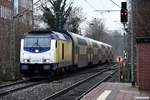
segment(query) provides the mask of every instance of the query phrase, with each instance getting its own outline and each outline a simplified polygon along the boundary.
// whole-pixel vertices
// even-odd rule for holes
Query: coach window
[[[78,41],[80,45],[87,45],[87,43],[85,39],[82,39],[78,38]]]
[[[93,42],[93,46],[96,47],[98,47],[97,43]]]
[[[1,4],[0,7],[0,18],[1,16],[1,12],[2,12],[1,8]]]
[[[14,0],[14,4],[15,14],[18,14],[18,0]]]
[[[105,47],[106,46],[102,45],[102,50],[104,54],[105,52]]]
[[[0,6],[0,17],[4,17],[4,6]]]
[[[33,9],[32,10],[33,4],[32,0],[29,0],[28,2],[28,6],[27,9],[28,7],[31,12]]]
[[[105,47],[106,46],[102,45],[102,49],[105,49]]]
[[[5,8],[5,17],[8,19],[12,18],[9,16],[11,16],[11,12],[9,8]]]

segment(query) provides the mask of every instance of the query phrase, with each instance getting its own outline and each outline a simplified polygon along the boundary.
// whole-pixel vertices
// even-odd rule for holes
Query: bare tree
[[[113,48],[114,56],[116,59],[116,56],[123,56],[124,44],[124,38],[122,34],[121,36],[121,33],[119,31],[115,30],[113,31],[112,31],[110,35],[111,35],[110,44]]]
[[[83,15],[82,8],[78,7],[74,7],[71,11],[70,15],[69,16],[66,24],[65,27],[66,30],[76,33],[79,33],[80,29],[79,31],[79,26],[85,19],[85,17]]]
[[[86,30],[86,36],[94,39],[97,40],[108,43],[109,41],[109,34],[106,32],[104,23],[102,23],[104,22],[100,19],[95,18],[93,19],[92,20],[89,24]]]

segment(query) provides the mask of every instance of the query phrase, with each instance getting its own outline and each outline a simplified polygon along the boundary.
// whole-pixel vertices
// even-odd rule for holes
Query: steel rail
[[[26,80],[22,80],[11,83],[5,84],[0,85],[0,89],[3,88],[15,85],[28,82],[30,79]]]
[[[45,81],[39,81],[39,82],[28,84],[27,85],[16,88],[12,89],[9,89],[3,92],[0,92],[0,97],[2,97],[2,96],[10,94],[14,92],[28,88],[33,86],[41,84],[41,83]]]
[[[99,82],[85,92],[75,99],[75,100],[79,100],[91,91],[102,83],[109,79],[111,76],[112,78],[112,74],[113,76],[117,71],[116,69],[115,71],[108,75]]]
[[[80,74],[92,73],[95,72],[95,73],[101,71],[99,70],[108,69],[115,69],[117,65],[118,64],[113,65],[107,65],[106,67],[106,65],[101,68],[96,69],[98,68],[89,69],[91,70],[87,72],[86,71],[84,72],[77,72]],[[112,67],[107,67],[110,66]]]
[[[66,93],[72,89],[88,81],[89,80],[90,80],[95,77],[100,75],[107,71],[112,70],[114,69],[107,68],[109,69],[105,69],[99,72],[98,72],[95,74],[85,79],[75,83],[75,84],[72,85],[57,92],[52,95],[45,97],[47,98],[41,99],[44,100],[52,100]]]

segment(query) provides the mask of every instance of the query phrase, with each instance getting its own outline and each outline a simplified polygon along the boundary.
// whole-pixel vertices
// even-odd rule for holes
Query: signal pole
[[[126,27],[128,20],[128,13],[127,6],[127,2],[121,2],[121,8],[120,17],[120,21],[123,25],[124,33],[123,31],[123,36],[124,48],[123,53],[125,59],[127,57],[125,57],[126,51]],[[123,68],[122,69],[124,77],[124,81],[127,80],[127,75],[125,75],[129,73],[127,73],[127,69],[126,62],[127,64],[126,60],[124,60]]]

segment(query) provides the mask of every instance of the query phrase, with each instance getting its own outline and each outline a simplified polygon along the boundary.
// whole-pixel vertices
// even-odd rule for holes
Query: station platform
[[[91,91],[80,100],[150,100],[150,91],[142,91],[138,90],[138,88],[137,87],[133,87],[132,88],[131,83],[115,83],[109,82],[105,82],[103,83]]]

